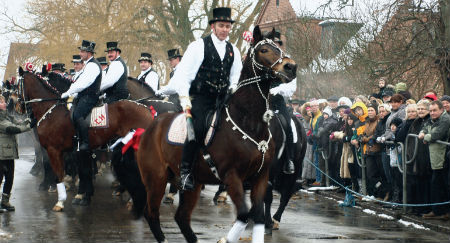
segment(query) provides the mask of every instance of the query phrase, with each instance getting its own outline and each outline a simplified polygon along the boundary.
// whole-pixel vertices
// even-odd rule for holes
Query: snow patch
[[[304,189],[300,189],[300,192],[310,194],[314,194],[314,192],[310,192],[310,191]]]
[[[394,220],[394,217],[384,214],[378,214],[377,216],[381,218],[387,219],[390,220]]]
[[[413,228],[425,230],[430,230],[430,229],[423,226],[424,225],[419,225],[412,222],[405,221],[400,219],[401,220],[398,220],[399,223],[404,225],[408,227],[409,226],[413,227]]]
[[[366,196],[362,198],[362,201],[373,201],[377,199],[373,196]]]
[[[333,186],[329,186],[331,187],[312,187],[308,188],[308,191],[319,191],[334,190],[338,188],[339,187]]]
[[[341,200],[340,200],[336,202],[338,202],[338,204],[341,204],[345,202]]]
[[[368,209],[364,209],[363,212],[368,214],[375,215],[376,215],[376,212],[372,210]]]

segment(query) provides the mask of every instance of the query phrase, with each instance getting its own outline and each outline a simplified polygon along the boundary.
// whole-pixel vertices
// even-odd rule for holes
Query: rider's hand
[[[61,95],[61,99],[65,99],[69,97],[71,95],[67,92],[66,92]]]
[[[279,89],[275,88],[271,88],[269,92],[270,92],[270,94],[274,96],[279,94]]]

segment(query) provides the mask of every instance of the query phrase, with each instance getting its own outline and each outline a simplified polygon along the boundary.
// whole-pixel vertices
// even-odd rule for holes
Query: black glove
[[[37,124],[37,120],[38,119],[32,118],[30,122],[30,128],[34,128]]]

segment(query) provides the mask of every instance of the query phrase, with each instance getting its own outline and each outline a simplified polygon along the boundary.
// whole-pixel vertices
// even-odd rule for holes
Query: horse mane
[[[131,81],[135,82],[142,86],[152,93],[153,94],[155,94],[155,92],[145,81],[130,77],[128,77],[128,80]]]
[[[72,80],[61,75],[53,72],[50,72],[48,75],[48,83],[53,87],[60,93],[66,92],[70,87],[71,83],[72,85]]]
[[[44,87],[48,90],[54,94],[59,95],[62,93],[49,82],[49,78],[41,75],[40,73],[31,72],[27,71],[24,72],[26,73],[33,74],[35,75],[37,79],[43,86]]]

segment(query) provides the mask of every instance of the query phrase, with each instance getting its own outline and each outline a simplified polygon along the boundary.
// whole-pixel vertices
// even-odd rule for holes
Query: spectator
[[[339,111],[337,110],[338,102],[339,98],[335,95],[333,95],[327,99],[328,105],[332,110],[332,112],[336,114]]]
[[[389,102],[391,98],[394,94],[394,90],[389,88],[385,88],[383,91],[382,95],[382,99],[384,103],[389,103]]]
[[[408,91],[406,83],[402,82],[398,82],[395,87],[395,91],[397,94],[401,94],[404,97],[405,101],[411,98],[411,93]]]
[[[426,95],[425,94],[424,99],[428,99],[429,101],[433,101],[437,100],[437,95],[433,94],[435,93],[431,93]]]
[[[378,105],[379,116],[379,120],[376,129],[376,133],[377,141],[381,147],[381,158],[384,175],[386,179],[386,183],[385,187],[387,192],[386,193],[384,200],[385,201],[389,200],[390,195],[392,195],[392,191],[393,179],[391,173],[390,160],[388,152],[387,154],[387,149],[384,143],[380,143],[385,134],[386,132],[386,123],[391,113],[391,109],[389,105],[385,104]]]
[[[16,134],[24,132],[30,130],[30,121],[20,122],[7,115],[6,108],[5,98],[2,96],[0,96],[0,143],[2,147],[0,154],[0,184],[3,180],[3,176],[5,179],[1,203],[0,205],[2,209],[9,211],[14,211],[15,207],[11,204],[9,200],[11,195],[11,191],[14,179],[14,169],[15,165],[14,159],[18,159],[18,147],[15,135]]]
[[[390,101],[391,109],[391,114],[387,120],[386,123],[386,130],[389,131],[390,131],[390,124],[393,119],[398,117],[399,118],[403,120],[405,119],[406,115],[406,114],[405,110],[406,106],[403,102],[404,100],[403,96],[399,94],[394,94],[396,95],[393,95]]]
[[[312,132],[310,125],[309,125],[311,121],[313,115],[312,114],[311,106],[309,102],[308,102],[301,106],[301,112],[303,119],[303,123],[307,136],[311,136]],[[316,173],[316,169],[309,163],[304,161],[303,164],[302,175],[302,179],[306,181],[307,185],[312,184],[315,180],[316,176],[315,171]],[[309,160],[309,162],[313,162],[314,160],[313,145],[308,142],[305,154],[305,160]]]
[[[448,95],[443,95],[440,100],[442,102],[443,106],[446,111],[446,112],[450,114],[450,96]]]
[[[415,159],[407,165],[407,193],[408,197],[407,202],[411,204],[430,204],[430,194],[431,176],[432,172],[431,167],[429,150],[426,144],[419,142],[417,145],[417,150]],[[430,102],[427,100],[420,100],[417,105],[417,111],[418,117],[414,120],[409,129],[408,133],[414,134],[418,135],[430,118],[429,113],[429,108]],[[406,152],[406,158],[410,159],[413,157],[415,140],[414,139],[410,139],[405,142],[408,143],[408,149]],[[429,207],[413,207],[413,212],[417,214],[422,214],[430,212],[431,208]]]
[[[322,118],[323,119],[321,110],[319,108],[319,100],[315,100],[311,102],[311,111],[312,117],[310,123],[311,132],[309,137],[308,138],[310,143],[313,147],[312,146],[314,157],[314,164],[319,168],[320,168],[319,163],[321,156],[321,155],[318,150],[319,144],[319,140],[317,139],[317,135]],[[320,186],[321,184],[321,176],[322,176],[319,170],[316,170],[316,181],[311,185],[316,186]]]
[[[337,127],[338,121],[336,115],[332,111],[331,107],[328,106],[324,109],[323,114],[323,121],[320,127],[317,135],[320,141],[319,148],[321,148],[321,152],[323,151],[328,157],[328,161],[327,161],[322,157],[324,163],[328,162],[329,174],[332,178],[337,179],[338,177],[338,168],[337,164],[338,160],[336,158],[337,152],[336,146],[337,144],[333,142],[330,142],[330,138],[331,132],[336,130],[336,125]]]
[[[355,97],[355,103],[358,102],[363,102],[365,106],[366,104],[366,107],[369,103],[370,105],[370,102],[368,98],[363,95],[359,95]]]
[[[382,99],[383,95],[383,92],[386,87],[387,83],[386,84],[386,79],[385,77],[381,77],[378,81],[378,85],[379,91],[377,95],[378,100],[379,99]]]
[[[407,105],[412,104],[416,104],[416,101],[412,99],[407,99],[409,100],[406,100],[405,104]]]
[[[430,112],[430,119],[424,126],[422,130],[419,134],[419,139],[423,139],[424,143],[428,144],[430,155],[430,161],[432,170],[431,189],[431,202],[434,203],[444,202],[448,200],[448,190],[447,181],[448,171],[444,166],[446,150],[446,145],[441,144],[436,142],[437,140],[446,141],[448,140],[448,133],[450,126],[450,116],[444,111],[444,107],[440,101],[432,101],[429,108]],[[432,206],[432,211],[423,215],[423,218],[432,219],[448,219],[447,210],[447,205],[441,205],[439,206]]]
[[[375,133],[378,120],[377,108],[379,108],[374,104],[370,104],[367,108],[367,116],[365,128],[363,133],[360,137],[361,144],[363,147],[363,153],[366,164],[367,182],[367,191],[368,195],[373,195],[376,197],[385,197],[387,192],[385,188],[386,184],[382,171],[383,169],[381,159],[381,149],[379,144],[375,143],[376,139]]]
[[[391,174],[393,178],[393,192],[392,201],[396,203],[400,203],[402,196],[402,175],[397,167],[401,165],[402,161],[401,154],[402,153],[401,148],[398,144],[386,145],[389,149],[389,153],[391,170]],[[385,137],[387,141],[395,141],[398,132],[402,127],[403,120],[397,117],[392,120],[390,125],[390,129],[391,133]]]

